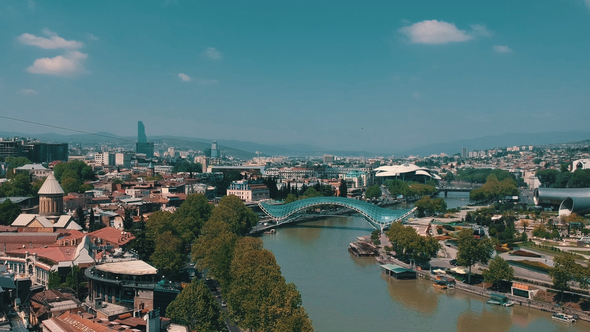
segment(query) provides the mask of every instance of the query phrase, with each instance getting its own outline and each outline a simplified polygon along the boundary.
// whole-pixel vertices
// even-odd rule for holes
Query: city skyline
[[[588,119],[588,46],[590,9],[584,0],[480,4],[465,2],[417,4],[379,3],[367,8],[341,1],[336,8],[328,4],[283,5],[271,3],[239,4],[228,7],[179,1],[142,3],[60,4],[50,6],[37,2],[0,1],[1,46],[9,51],[0,56],[6,65],[0,76],[1,114],[91,132],[107,132],[130,137],[135,123],[140,119],[149,127],[149,136],[170,135],[279,144],[320,142],[325,148],[394,151],[442,142],[515,132],[533,133],[584,129]],[[47,132],[44,128],[3,120],[0,131]]]

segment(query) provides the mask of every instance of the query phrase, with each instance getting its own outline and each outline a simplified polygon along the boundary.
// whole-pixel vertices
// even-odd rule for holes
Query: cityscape
[[[288,332],[409,330],[472,331],[590,331],[590,148],[587,44],[590,35],[590,1],[477,4],[458,0],[444,4],[428,0],[426,5],[399,2],[282,4],[267,2],[221,4],[174,1],[79,3],[0,0],[0,44],[6,50],[0,80],[0,331],[131,331],[135,332],[248,331]]]

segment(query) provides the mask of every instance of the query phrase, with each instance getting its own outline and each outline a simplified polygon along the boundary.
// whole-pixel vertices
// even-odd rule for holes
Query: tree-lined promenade
[[[234,195],[225,196],[215,208],[202,194],[193,194],[173,213],[159,211],[153,214],[148,220],[144,229],[138,222],[133,230],[139,240],[135,242],[134,248],[144,259],[148,259],[166,277],[175,278],[181,268],[188,263],[188,251],[197,268],[207,270],[209,275],[219,282],[223,297],[227,302],[227,318],[243,329],[253,331],[288,331],[299,332],[314,331],[310,320],[302,304],[301,296],[294,284],[286,282],[272,252],[263,248],[261,239],[244,236],[258,221],[256,214]],[[166,315],[174,322],[187,325],[191,330],[204,331],[225,331],[224,317],[218,303],[201,280],[194,279],[167,308]]]

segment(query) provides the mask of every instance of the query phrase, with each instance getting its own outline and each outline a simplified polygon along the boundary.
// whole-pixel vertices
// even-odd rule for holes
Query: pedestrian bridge
[[[291,222],[301,215],[301,212],[311,207],[322,205],[336,205],[351,209],[361,214],[370,225],[376,229],[381,230],[385,229],[394,222],[404,220],[416,209],[394,210],[384,208],[359,200],[341,197],[314,197],[296,201],[288,204],[271,204],[270,201],[260,201],[258,204],[261,209],[279,225]]]

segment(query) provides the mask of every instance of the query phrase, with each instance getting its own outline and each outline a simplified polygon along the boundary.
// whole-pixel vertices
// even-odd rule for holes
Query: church
[[[24,231],[49,232],[54,232],[65,229],[74,230],[80,230],[83,228],[76,223],[72,217],[63,213],[64,202],[63,200],[64,192],[54,175],[50,173],[44,182],[38,193],[39,199],[39,214],[20,214],[10,226],[24,228]]]

